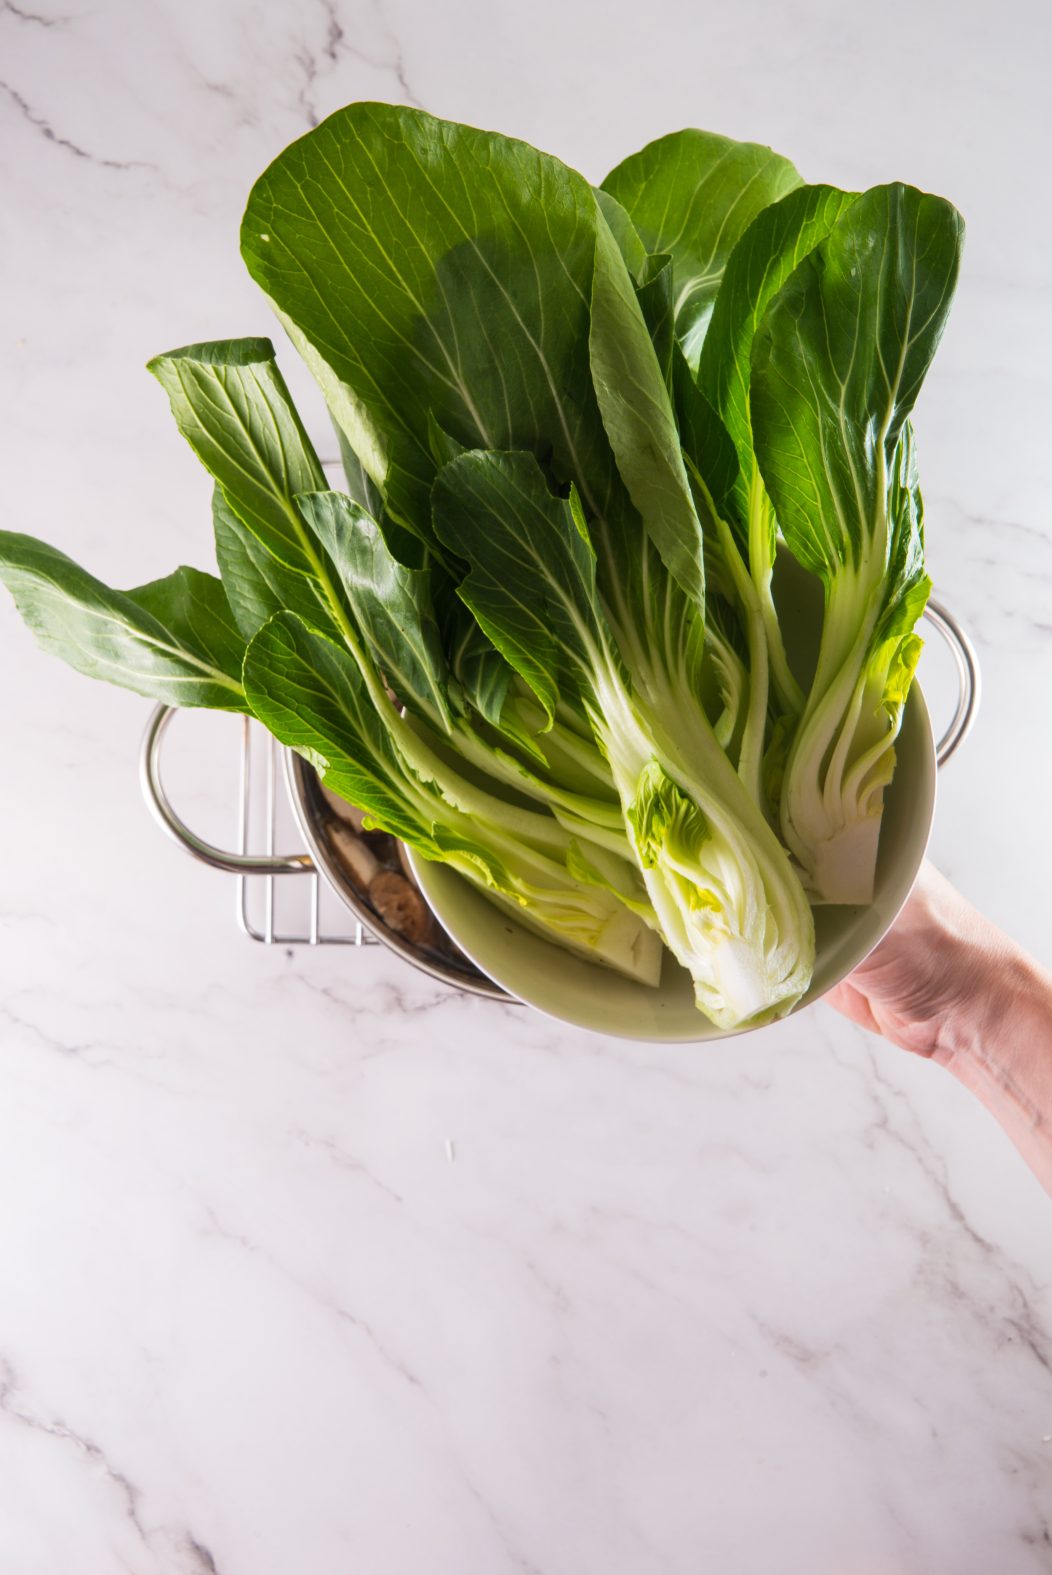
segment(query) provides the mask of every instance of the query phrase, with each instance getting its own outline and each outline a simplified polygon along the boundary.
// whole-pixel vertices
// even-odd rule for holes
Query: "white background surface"
[[[383,955],[266,951],[237,934],[226,880],[188,863],[146,819],[134,773],[145,702],[89,684],[40,654],[6,602],[0,608],[0,1541],[2,1575],[348,1575],[1032,1575],[1052,1569],[1051,1207],[985,1114],[942,1073],[867,1038],[821,1006],[754,1039],[704,1051],[607,1043],[512,1009],[456,997]],[[392,98],[529,138],[595,177],[652,136],[688,123],[774,144],[812,178],[859,186],[899,177],[951,196],[970,225],[955,315],[917,412],[931,566],[939,593],[971,626],[985,667],[983,716],[943,782],[933,852],[965,892],[1051,963],[1048,921],[1052,660],[1052,413],[1047,6],[895,0],[885,4],[500,2],[5,0],[0,10],[3,524],[45,535],[118,585],[210,559],[207,481],[177,437],[145,359],[180,342],[272,331],[237,254],[239,212],[254,174],[316,118],[356,97]],[[179,803],[205,833],[231,838],[233,722],[188,719]]]

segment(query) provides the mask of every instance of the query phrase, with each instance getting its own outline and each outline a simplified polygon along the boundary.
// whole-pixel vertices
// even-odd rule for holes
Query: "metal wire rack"
[[[350,924],[345,931],[322,929],[323,882],[318,868],[305,869],[309,881],[308,916],[305,931],[297,928],[282,932],[277,926],[276,915],[279,875],[286,872],[273,870],[263,873],[241,869],[237,874],[236,910],[239,927],[251,940],[268,945],[335,945],[361,947],[380,944],[360,920]],[[243,717],[241,730],[238,826],[238,852],[244,859],[257,862],[260,854],[269,860],[277,857],[276,846],[279,793],[279,761],[283,751],[273,736],[248,717]],[[251,834],[255,797],[263,802],[263,848],[253,848]],[[262,926],[252,921],[252,887],[262,888]],[[288,882],[281,881],[281,891],[289,891]]]
[[[363,817],[342,799],[329,794],[308,763],[280,746],[259,724],[245,717],[241,722],[236,852],[215,846],[191,830],[173,807],[162,779],[162,756],[168,731],[178,711],[162,704],[153,711],[146,728],[140,758],[141,785],[149,808],[167,834],[198,861],[236,876],[236,921],[244,934],[264,945],[365,947],[380,943],[434,979],[480,996],[504,1001],[508,995],[459,949],[429,910],[395,837],[363,826]],[[287,840],[304,851],[289,853],[276,851]]]

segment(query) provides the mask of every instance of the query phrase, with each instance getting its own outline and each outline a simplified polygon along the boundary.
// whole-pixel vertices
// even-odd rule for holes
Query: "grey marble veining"
[[[40,655],[6,604],[0,625],[0,1564],[3,1575],[347,1575],[697,1575],[1037,1575],[1052,1568],[1052,1219],[1047,1201],[985,1114],[941,1073],[869,1039],[821,1006],[749,1040],[703,1051],[609,1042],[439,987],[385,955],[264,951],[237,935],[227,883],[179,858],[140,807],[134,759],[146,704],[82,680]],[[595,176],[652,135],[688,123],[773,143],[811,177],[858,184],[903,177],[956,199],[970,228],[958,305],[917,415],[933,578],[980,645],[987,694],[977,730],[941,783],[933,852],[951,878],[1047,961],[1052,624],[1050,211],[1039,190],[1050,152],[1045,7],[893,0],[880,11],[834,0],[617,6],[356,0],[208,5],[202,0],[4,0],[0,7],[0,250],[4,271],[0,375],[6,524],[44,534],[118,584],[209,560],[208,484],[178,441],[143,362],[174,343],[271,330],[236,252],[237,222],[250,181],[285,143],[349,99],[383,97],[526,136]],[[210,771],[192,805],[208,834],[230,837],[219,723],[201,746]],[[320,432],[318,401],[289,354],[285,370]],[[934,656],[921,677],[946,705]]]

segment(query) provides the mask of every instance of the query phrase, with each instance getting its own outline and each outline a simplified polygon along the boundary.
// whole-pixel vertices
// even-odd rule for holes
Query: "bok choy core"
[[[211,476],[217,578],[190,568],[127,593],[108,589],[50,545],[0,532],[0,572],[40,642],[79,669],[166,702],[250,712],[382,828],[458,872],[547,939],[648,986],[658,983],[665,947],[690,974],[700,1011],[727,1030],[785,1014],[807,991],[815,960],[812,903],[871,900],[883,799],[919,644],[914,628],[928,593],[911,411],[949,311],[961,245],[961,219],[947,202],[898,185],[856,194],[805,185],[791,163],[767,149],[693,130],[666,136],[620,164],[600,187],[529,145],[396,106],[359,103],[339,112],[280,154],[251,191],[241,230],[242,257],[327,400],[345,479],[333,489],[265,338],[192,345],[151,361],[181,433]],[[822,582],[825,608],[816,670],[794,671],[773,572],[779,549]]]

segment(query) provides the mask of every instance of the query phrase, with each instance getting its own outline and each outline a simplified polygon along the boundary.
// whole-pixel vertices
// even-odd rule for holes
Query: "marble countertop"
[[[1052,1224],[1049,1203],[986,1114],[941,1072],[870,1039],[821,1006],[742,1042],[703,1051],[609,1042],[444,989],[379,951],[265,949],[236,931],[230,882],[185,860],[146,817],[135,776],[146,703],[80,679],[37,651],[4,599],[0,628],[0,1570],[5,1575],[697,1575],[1034,1575],[1052,1569]],[[4,0],[0,8],[0,246],[5,278],[0,376],[5,523],[48,536],[106,578],[130,585],[209,555],[208,491],[142,364],[174,343],[271,331],[266,308],[240,267],[236,227],[249,182],[282,145],[347,100],[379,96],[526,136],[595,176],[653,135],[689,123],[773,144],[812,178],[856,186],[901,177],[954,198],[970,227],[955,315],[917,413],[931,567],[939,593],[974,633],[986,678],[982,718],[941,784],[933,855],[965,892],[1050,963],[1052,600],[1050,281],[1048,9],[1015,1],[888,0],[880,9],[828,0],[621,4],[398,0]],[[181,807],[204,833],[230,840],[236,723],[190,719],[174,774]],[[936,705],[949,705],[936,655],[921,674]]]

